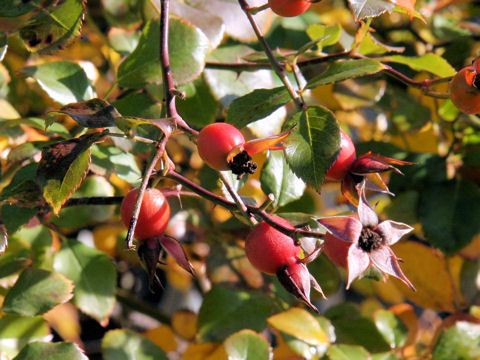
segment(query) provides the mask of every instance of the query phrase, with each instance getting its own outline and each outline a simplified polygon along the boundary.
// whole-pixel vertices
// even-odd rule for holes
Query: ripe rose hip
[[[276,274],[279,269],[296,262],[300,251],[300,246],[295,245],[294,240],[290,237],[277,230],[265,222],[260,222],[246,238],[245,249],[247,257],[254,267],[263,272],[271,275]],[[276,222],[288,228],[294,229],[293,225],[286,220],[277,216],[273,216]]]
[[[468,66],[460,70],[453,78],[450,84],[449,91],[450,97],[452,101],[457,107],[461,111],[468,114],[475,114],[480,113],[480,77],[479,72],[480,68],[479,64],[480,62],[478,58],[472,66]]]
[[[297,16],[305,12],[310,7],[311,3],[307,1],[301,0],[269,0],[268,2],[270,7],[275,14],[285,17],[292,17]]]
[[[216,170],[229,170],[230,168],[227,159],[232,150],[244,144],[245,143],[245,139],[242,133],[235,127],[227,123],[213,123],[203,128],[200,132],[197,141],[197,145],[200,156],[209,166]]]
[[[137,240],[142,240],[163,234],[170,218],[170,206],[164,195],[160,190],[153,188],[146,190],[143,197],[140,211],[134,235]],[[128,227],[130,222],[135,202],[137,197],[138,189],[136,188],[130,191],[124,198],[122,202],[120,211],[122,220],[126,227]]]
[[[343,179],[347,173],[350,168],[352,164],[356,159],[356,152],[354,144],[350,137],[342,130],[340,130],[341,140],[340,147],[340,151],[338,156],[325,175],[326,179],[331,180],[338,181]]]
[[[280,134],[258,139],[254,139],[246,142],[242,133],[235,127],[227,123],[214,123],[206,126],[200,132],[197,141],[197,146],[200,157],[212,168],[219,171],[230,170],[236,175],[240,177],[247,173],[252,174],[256,171],[257,165],[252,159],[251,156],[270,149],[274,150],[282,148],[277,146],[279,142],[289,136],[293,129]]]

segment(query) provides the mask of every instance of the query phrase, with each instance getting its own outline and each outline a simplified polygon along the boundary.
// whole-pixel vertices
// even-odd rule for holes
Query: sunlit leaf
[[[388,1],[384,0],[348,0],[349,5],[354,15],[356,21],[358,21],[367,18],[376,17],[388,11],[392,11],[395,5]]]
[[[102,140],[106,136],[108,132],[86,134],[73,139],[60,142],[44,147],[42,151],[42,159],[37,170],[37,178],[42,187],[44,197],[53,208],[54,212],[57,214],[64,203],[80,185],[85,176],[90,164],[90,147],[95,143]]]
[[[319,346],[328,343],[328,338],[313,315],[312,315],[306,310],[298,308],[292,308],[284,312],[275,315],[268,318],[268,324],[278,330],[289,335],[299,339],[311,345]]]
[[[183,84],[191,81],[197,78],[203,70],[205,63],[205,58],[210,46],[207,37],[197,28],[183,20],[175,19],[171,19],[169,31],[169,46],[170,64],[174,80],[176,84]],[[160,43],[160,24],[158,20],[148,22],[143,30],[142,35],[136,48],[120,65],[118,71],[118,82],[120,86],[132,88],[139,88],[148,83],[156,83],[162,81],[162,76],[161,63],[159,59]]]
[[[224,343],[225,348],[230,360],[267,360],[271,358],[271,355],[269,343],[262,337],[253,331],[249,330],[242,330],[242,331],[235,333],[227,338]]]
[[[49,62],[35,66],[26,67],[20,70],[28,76],[33,77],[52,99],[61,104],[65,104],[83,101],[91,99],[96,96],[95,92],[90,83],[84,70],[78,65],[74,63],[66,61],[58,61],[56,62]]]
[[[3,304],[3,311],[8,313],[29,316],[41,315],[57,305],[68,301],[73,295],[73,283],[62,275],[39,269],[32,268],[23,271],[16,283],[8,292]]]
[[[340,344],[338,345],[332,345],[327,351],[327,356],[329,360],[367,360],[371,358],[370,354],[363,347],[359,346],[353,346]]]
[[[96,319],[106,325],[112,312],[115,301],[116,273],[112,263],[105,254],[95,249],[89,247],[76,240],[69,239],[63,243],[62,247],[59,252],[55,255],[54,262],[54,269],[71,279],[75,285],[73,302],[80,310]]]
[[[408,330],[407,328],[400,318],[397,317],[393,312],[385,310],[379,310],[374,313],[374,318],[375,324],[377,328],[383,336],[385,340],[389,343],[391,348],[395,348],[402,347],[405,343],[407,336]]]
[[[52,6],[44,11],[40,12],[26,23],[20,30],[20,36],[24,42],[25,46],[31,51],[45,53],[49,53],[63,48],[71,42],[76,37],[80,35],[81,28],[85,10],[86,1],[82,0],[66,0],[61,3]]]
[[[51,360],[61,359],[78,360],[88,360],[88,358],[79,347],[77,344],[62,342],[54,343],[34,342],[25,346],[19,354],[13,359],[18,360],[52,359]]]
[[[336,44],[339,40],[342,33],[342,29],[340,25],[336,24],[331,26],[327,26],[319,24],[313,24],[308,27],[306,31],[311,40],[315,40],[319,39],[317,46],[320,51],[323,47]]]
[[[383,58],[382,61],[387,62],[393,62],[403,64],[408,66],[417,71],[426,71],[438,76],[442,77],[446,77],[455,75],[456,71],[445,59],[438,55],[433,53],[429,53],[424,55],[416,57],[410,57],[399,55],[394,55],[387,57]]]
[[[151,341],[166,353],[171,352],[176,350],[178,345],[175,335],[171,327],[167,325],[162,325],[148,330],[142,334],[145,337]]]
[[[271,151],[268,156],[266,163],[262,168],[261,177],[261,186],[265,194],[274,194],[273,206],[283,206],[292,201],[299,199],[303,194],[306,187],[305,183],[292,172],[282,152],[278,151]]]
[[[0,319],[0,347],[3,353],[12,358],[17,355],[20,350],[26,345],[31,342],[38,341],[49,341],[51,338],[50,330],[47,323],[45,321],[41,316],[27,317],[16,315],[11,315],[5,314]]]
[[[323,107],[318,106],[314,107],[310,107],[305,111],[300,111],[294,114],[289,118],[284,126],[285,129],[289,129],[295,126],[294,130],[288,138],[284,140],[286,157],[291,168],[296,175],[314,188],[319,189],[323,182],[326,172],[336,157],[339,150],[340,142],[340,135],[337,122],[333,114],[329,110]]]
[[[352,60],[338,61],[331,64],[328,67],[325,71],[309,80],[306,87],[309,88],[313,88],[319,86],[341,81],[359,76],[370,75],[377,73],[383,70],[384,66],[378,61],[370,59],[359,59],[357,60]]]
[[[164,351],[146,338],[129,330],[122,330],[112,330],[106,333],[102,341],[102,351],[105,360],[116,360],[139,359],[144,359],[167,360],[167,357]]]
[[[113,146],[100,146],[94,145],[92,148],[92,165],[97,171],[104,172],[106,175],[115,174],[120,178],[134,185],[141,183],[141,172],[132,154],[124,152],[117,147]]]
[[[436,360],[467,359],[475,359],[480,357],[480,324],[477,319],[476,323],[465,321],[459,321],[447,329],[443,330],[433,349],[432,358]]]
[[[420,243],[401,241],[393,246],[393,250],[398,257],[403,259],[402,268],[405,274],[415,286],[417,291],[413,292],[404,285],[392,279],[403,294],[407,299],[420,306],[441,311],[454,311],[455,307],[455,293],[459,286],[459,274],[461,261],[457,256],[448,261],[440,252]],[[450,274],[447,270],[450,265],[452,273]]]

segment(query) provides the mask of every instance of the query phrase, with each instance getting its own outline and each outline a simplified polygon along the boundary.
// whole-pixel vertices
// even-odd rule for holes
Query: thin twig
[[[109,197],[89,197],[71,198],[62,206],[65,207],[85,205],[117,205],[121,203],[124,197],[122,196],[111,196]]]
[[[246,1],[247,0],[238,0],[240,5],[242,9],[245,13],[259,41],[263,47],[272,67],[286,88],[292,98],[300,109],[305,108],[305,104],[292,85],[288,78],[284,67],[281,66],[275,57],[270,47],[266,41],[263,35],[254,18],[253,14],[249,11],[250,7]]]

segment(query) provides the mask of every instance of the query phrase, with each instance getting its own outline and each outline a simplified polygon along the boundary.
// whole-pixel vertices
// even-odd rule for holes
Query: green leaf
[[[223,39],[225,30],[225,25],[220,17],[214,12],[203,11],[178,0],[175,0],[170,3],[170,9],[171,13],[181,17],[200,29],[208,38],[212,49],[216,49]]]
[[[432,27],[433,33],[437,38],[443,41],[449,41],[453,40],[458,41],[462,37],[471,37],[473,33],[466,28],[459,26],[457,21],[454,21],[446,17],[437,14],[432,17],[433,18],[431,23]]]
[[[225,349],[230,360],[269,360],[272,356],[268,342],[262,337],[256,333],[250,330],[243,330],[236,333],[227,338],[224,343]]]
[[[40,4],[40,0],[32,0],[27,2],[23,0],[2,0],[0,3],[0,17],[17,17],[28,13],[36,9]]]
[[[186,95],[186,100],[178,99],[176,103],[178,112],[188,124],[201,128],[215,121],[216,116],[219,108],[219,104],[213,96],[203,76],[195,80],[195,81],[179,87],[179,90],[184,91]]]
[[[100,146],[94,145],[92,148],[92,166],[99,174],[104,173],[104,175],[116,174],[120,178],[128,182],[133,185],[139,185],[142,175],[135,158],[131,153],[127,153],[114,146]]]
[[[11,253],[3,254],[0,258],[0,279],[11,275],[32,265],[32,261],[30,259],[23,257],[21,252],[17,253]]]
[[[32,268],[24,270],[13,287],[9,291],[6,296],[3,305],[3,311],[7,313],[29,316],[41,315],[48,311],[55,306],[66,302],[72,298],[73,283],[62,275],[39,269]]]
[[[65,61],[59,61],[55,62],[49,62],[39,65],[22,68],[21,72],[35,79],[42,88],[53,100],[63,105],[68,103],[79,102],[91,99],[96,96],[95,92],[90,83],[84,70],[77,64]]]
[[[80,310],[96,319],[101,323],[106,323],[112,313],[115,301],[116,275],[115,269],[108,257],[104,253],[89,247],[76,240],[69,239],[63,243],[61,248],[54,258],[54,270],[63,274],[74,282],[75,288],[73,302]]]
[[[391,12],[394,9],[395,5],[389,1],[383,0],[348,0],[351,9],[354,15],[356,21],[358,21],[367,18],[377,17],[381,15],[387,11]]]
[[[13,360],[36,360],[40,359],[49,360],[62,360],[66,359],[71,360],[88,360],[88,358],[78,346],[79,345],[65,342],[55,343],[35,342],[27,345],[21,351]]]
[[[318,190],[322,184],[327,171],[335,159],[338,153],[340,145],[340,134],[337,122],[333,114],[325,107],[316,106],[293,114],[284,125],[284,129],[289,129],[295,126],[295,128],[289,137],[284,140],[285,150],[287,161],[294,173],[308,184]]]
[[[359,46],[357,50],[358,54],[367,55],[380,55],[384,54],[388,52],[394,52],[401,53],[406,49],[403,47],[399,47],[389,46],[380,42],[369,32],[367,32],[364,37]]]
[[[326,311],[325,315],[331,322],[334,327],[337,338],[337,343],[341,344],[356,345],[360,345],[372,352],[389,351],[390,347],[378,330],[374,323],[369,319],[360,316],[358,309],[352,305],[347,303],[343,303],[332,307]]]
[[[3,354],[13,357],[27,344],[34,341],[48,341],[51,336],[49,327],[45,320],[40,316],[30,317],[26,317],[15,315],[4,314],[0,319],[0,348]]]
[[[319,24],[310,24],[306,30],[307,34],[311,40],[315,40],[320,39],[317,42],[317,48],[321,51],[324,46],[328,46],[336,44],[340,39],[342,32],[341,25],[337,24],[330,26],[323,25]]]
[[[420,201],[418,211],[419,217],[422,224],[422,228],[428,241],[434,246],[440,249],[448,254],[452,254],[458,251],[470,242],[474,236],[480,233],[480,223],[475,221],[471,221],[471,219],[480,218],[480,189],[474,184],[465,180],[459,180],[441,184],[432,185],[423,189],[420,195]]]
[[[41,11],[24,25],[20,30],[20,36],[29,51],[44,53],[49,53],[63,48],[71,42],[75,37],[79,36],[84,15],[86,2],[82,0],[66,0],[51,7],[46,11]]]
[[[272,316],[268,318],[268,324],[278,330],[314,346],[320,346],[328,343],[328,338],[326,333],[322,329],[316,318],[307,311],[299,308],[290,308],[289,310]]]
[[[34,207],[30,208],[26,207],[22,207],[10,204],[4,204],[1,208],[1,220],[4,224],[6,228],[8,234],[13,234],[22,226],[28,223],[29,220],[37,213],[38,209]]]
[[[461,270],[460,277],[460,286],[462,294],[466,304],[478,304],[480,299],[480,283],[477,282],[477,279],[480,278],[480,262],[476,261],[472,261],[464,260]]]
[[[430,53],[421,56],[415,57],[410,57],[399,55],[393,55],[382,59],[383,62],[391,62],[403,64],[408,66],[414,70],[419,71],[426,71],[438,76],[442,77],[446,77],[455,75],[456,71],[445,59],[440,56],[436,54]]]
[[[284,86],[271,89],[257,89],[232,101],[228,110],[227,122],[239,128],[242,128],[254,121],[264,118],[272,113],[280,107],[290,102],[291,98],[288,92]]]
[[[105,360],[128,360],[132,359],[141,360],[166,360],[168,359],[164,351],[148,339],[130,330],[112,330],[107,332],[102,341],[102,352]]]
[[[137,93],[139,92],[132,92],[123,97],[114,101],[113,104],[122,115],[126,117],[137,117],[149,119],[154,119],[162,117],[161,111],[161,107],[158,101],[147,93],[145,92]]]
[[[359,346],[353,346],[341,344],[339,345],[333,345],[327,349],[327,356],[329,360],[368,360],[371,358],[369,353],[363,347]]]
[[[116,51],[125,56],[131,54],[135,49],[138,43],[140,37],[140,33],[134,30],[130,30],[114,27],[112,27],[108,33],[108,40],[112,48]]]
[[[205,296],[198,315],[197,332],[199,337],[204,341],[222,341],[230,335],[242,329],[251,329],[258,332],[262,331],[266,326],[266,319],[270,315],[274,308],[273,299],[262,293],[250,293],[243,291],[237,291],[215,285]]]
[[[429,108],[421,104],[411,95],[399,89],[394,93],[392,94],[394,98],[394,104],[392,111],[391,120],[395,125],[395,130],[401,133],[414,130],[419,130],[430,121],[432,117]],[[392,107],[392,103],[390,103],[386,106]]]
[[[474,359],[478,359],[480,356],[480,324],[463,321],[458,321],[452,326],[444,330],[441,334],[432,352],[432,359],[439,360],[451,360]]]
[[[274,194],[274,200],[273,205],[276,207],[283,206],[292,201],[299,199],[303,194],[306,187],[305,183],[294,174],[287,163],[283,152],[277,151],[271,151],[262,169],[260,180],[262,189],[265,194]]]
[[[84,178],[88,170],[90,163],[90,148],[93,144],[102,140],[108,134],[108,130],[100,133],[92,133],[83,135],[78,138],[63,141],[44,147],[42,151],[42,159],[37,170],[37,179],[42,187],[44,197],[53,208],[55,214],[58,214],[63,204],[80,185]]]
[[[40,225],[30,227],[24,227],[14,235],[21,239],[23,243],[27,243],[31,251],[29,256],[33,261],[33,267],[44,269],[50,271],[52,268],[53,259],[52,244],[52,234],[46,226]]]
[[[404,346],[407,338],[408,333],[408,329],[404,323],[393,312],[386,310],[379,310],[374,313],[374,318],[375,324],[377,328],[383,336],[385,340],[389,343],[392,349],[402,347]]]
[[[204,68],[206,55],[209,50],[209,42],[205,35],[197,28],[183,20],[177,19],[171,19],[169,30],[169,46],[170,64],[174,80],[177,85],[187,83],[194,80],[200,75]],[[159,59],[160,39],[160,25],[159,20],[148,22],[143,31],[140,39],[135,51],[126,58],[120,65],[118,71],[118,85],[131,88],[139,88],[148,83],[162,82],[162,72],[161,63]]]
[[[121,116],[117,109],[106,101],[98,98],[94,98],[85,102],[73,103],[68,104],[59,109],[54,111],[56,113],[66,114],[74,119],[80,125],[87,128],[99,128],[115,126],[115,118]]]
[[[228,107],[233,100],[237,97],[245,95],[251,92],[256,88],[271,88],[275,86],[270,70],[245,71],[240,72],[222,69],[205,69],[205,78],[214,96],[223,106]],[[239,63],[244,62],[243,58],[250,54],[254,53],[253,49],[244,45],[231,45],[220,47],[213,52],[208,57],[208,61],[215,62],[226,63],[230,62]]]
[[[310,89],[319,86],[341,81],[355,77],[374,74],[384,70],[384,65],[375,60],[369,59],[358,59],[352,60],[337,61],[329,65],[325,71],[309,80],[306,87]]]

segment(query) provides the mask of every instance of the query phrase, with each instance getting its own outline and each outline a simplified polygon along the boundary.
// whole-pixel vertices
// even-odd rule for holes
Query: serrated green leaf
[[[341,81],[351,78],[367,75],[371,75],[384,70],[384,65],[375,60],[369,59],[357,59],[353,60],[337,61],[329,65],[325,71],[309,80],[306,87],[310,89],[322,85],[324,85]]]
[[[83,102],[68,104],[53,112],[69,115],[69,116],[82,126],[88,128],[99,128],[115,126],[115,119],[121,115],[116,108],[103,99],[96,98]]]
[[[436,54],[430,53],[421,56],[415,57],[410,57],[399,55],[394,55],[382,58],[382,62],[391,62],[403,64],[408,66],[414,70],[419,71],[426,71],[438,76],[442,77],[446,77],[455,75],[456,71],[445,59],[440,56]]]
[[[298,308],[292,308],[284,312],[272,316],[267,319],[269,325],[282,332],[299,339],[313,346],[320,346],[328,343],[328,338],[313,315],[312,315],[306,310]]]
[[[177,85],[186,83],[195,79],[200,75],[204,68],[206,55],[209,50],[209,42],[205,35],[197,28],[183,20],[177,19],[171,19],[169,31],[169,45],[170,65],[173,75],[174,80]],[[130,88],[139,88],[148,83],[156,83],[162,81],[161,63],[159,59],[160,39],[160,25],[159,20],[148,22],[143,31],[140,39],[135,51],[131,54],[120,64],[117,75],[119,85]]]
[[[263,293],[250,293],[243,291],[237,291],[218,286],[214,286],[205,296],[198,315],[197,332],[199,337],[204,341],[222,341],[230,335],[240,330],[247,328],[258,332],[263,330],[266,325],[266,320],[275,307],[272,298]]]
[[[291,101],[291,98],[288,92],[284,86],[271,89],[257,89],[232,101],[229,107],[227,119],[227,122],[239,128],[243,128],[250,123],[260,119],[264,118],[274,112],[275,110]]]
[[[267,160],[262,168],[261,176],[260,178],[262,190],[268,195],[270,193],[274,195],[274,200],[273,205],[276,207],[285,205],[292,201],[299,199],[303,194],[306,187],[305,183],[294,174],[287,163],[283,152],[277,151],[271,151],[268,156]]]
[[[327,349],[327,356],[329,360],[370,360],[370,354],[363,347],[359,346],[353,346],[341,344],[339,345],[333,345]]]
[[[337,155],[340,147],[340,134],[337,122],[333,114],[327,108],[316,106],[296,113],[291,116],[284,125],[284,129],[289,129],[295,126],[295,128],[289,137],[284,140],[285,150],[287,161],[295,174],[304,181],[318,190],[323,182],[325,174]]]
[[[0,319],[0,348],[3,354],[5,354],[11,358],[18,354],[19,351],[27,344],[34,341],[48,341],[51,336],[49,327],[46,321],[40,316],[28,317],[4,314]]]
[[[272,355],[268,342],[262,337],[253,331],[249,330],[243,330],[236,333],[227,338],[224,343],[225,349],[230,360],[269,360]]]
[[[2,257],[0,257],[0,279],[6,277],[26,268],[32,265],[31,259],[26,258],[22,257],[22,253],[16,254],[18,253],[8,253],[6,254],[2,254]]]
[[[53,208],[55,214],[58,214],[62,206],[65,202],[80,185],[87,173],[90,163],[90,148],[93,144],[102,140],[108,134],[108,130],[100,133],[85,134],[77,138],[63,141],[44,147],[42,151],[42,159],[37,170],[37,180],[42,187],[43,195],[46,200]]]
[[[72,280],[75,286],[73,302],[80,310],[98,320],[99,322],[104,323],[108,320],[113,310],[115,301],[116,273],[115,269],[106,254],[95,249],[89,247],[76,240],[69,239],[63,243],[61,249],[55,256],[54,261],[54,269],[68,278]]]
[[[392,312],[387,310],[379,310],[374,313],[374,321],[377,328],[383,336],[385,340],[389,343],[392,349],[397,348],[404,346],[407,338],[408,333],[408,329],[404,323]]]
[[[422,224],[422,228],[428,241],[434,246],[440,249],[448,254],[452,254],[458,251],[470,242],[474,236],[480,233],[480,223],[470,219],[480,218],[480,189],[474,184],[465,180],[460,180],[436,185],[432,185],[423,189],[420,195],[420,201],[418,211],[419,217]]]
[[[4,204],[1,208],[1,219],[5,226],[8,234],[12,235],[22,226],[28,223],[29,220],[37,213],[38,209],[34,207],[29,208],[27,207],[22,207],[10,204]]]
[[[24,270],[14,285],[7,294],[4,301],[2,310],[7,313],[28,316],[40,315],[45,313],[55,306],[66,302],[72,298],[73,283],[63,275],[39,269],[32,268]]]
[[[48,62],[40,65],[27,67],[20,69],[22,73],[34,78],[53,100],[63,105],[70,103],[88,100],[94,98],[96,95],[84,70],[77,64],[66,61],[59,61],[55,62]]]
[[[75,37],[79,37],[85,10],[85,0],[66,0],[40,12],[26,23],[20,30],[20,36],[29,51],[44,53],[49,53],[63,48],[71,42]]]
[[[480,356],[480,325],[477,323],[473,323],[465,321],[458,321],[452,326],[442,331],[442,332],[436,343],[432,353],[432,359],[438,360],[469,359],[478,359]]]
[[[119,330],[121,329],[107,332],[102,341],[102,351],[105,360],[128,360],[132,359],[143,360],[166,360],[168,359],[164,351],[148,339],[130,330]]]
[[[367,55],[380,55],[384,54],[388,52],[394,52],[401,53],[406,49],[403,47],[399,47],[389,46],[380,42],[368,31],[359,45],[358,50],[357,49],[358,54]]]
[[[57,343],[35,342],[27,345],[21,351],[13,360],[36,360],[40,359],[51,360],[61,360],[65,359],[72,360],[88,360],[88,358],[78,346],[77,344],[63,342]]]

